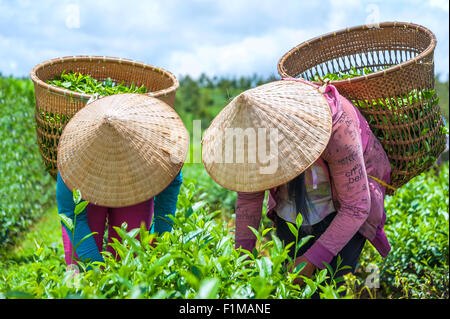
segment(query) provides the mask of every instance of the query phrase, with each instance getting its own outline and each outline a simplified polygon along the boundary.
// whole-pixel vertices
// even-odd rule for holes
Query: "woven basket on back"
[[[336,87],[341,94],[357,106],[370,125],[372,131],[382,144],[390,160],[392,168],[391,185],[398,188],[431,166],[445,147],[446,138],[441,128],[443,121],[434,87],[434,63],[433,58],[436,41],[434,34],[424,27],[416,24],[397,22],[383,22],[378,27],[358,26],[327,34],[302,43],[285,54],[278,62],[278,72],[283,77],[303,78],[312,81],[315,75],[322,77],[329,73],[348,73],[353,66],[359,71],[365,67],[376,72],[366,75],[347,79],[328,82]]]
[[[146,94],[160,99],[174,108],[176,91],[179,85],[177,78],[171,72],[146,64],[126,59],[95,56],[75,56],[53,59],[39,64],[32,69],[30,76],[34,83],[36,101],[35,118],[38,144],[47,169],[56,180],[57,160],[57,146],[63,129],[73,115],[87,104],[92,95],[72,91],[47,84],[46,81],[60,75],[64,70],[67,72],[71,71],[89,75],[98,80],[103,81],[109,78],[116,83],[123,82],[129,86],[133,83],[137,86],[144,85],[150,92]]]

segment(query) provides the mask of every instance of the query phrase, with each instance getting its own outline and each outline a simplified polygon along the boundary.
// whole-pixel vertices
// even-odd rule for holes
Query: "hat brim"
[[[58,148],[57,166],[60,174],[67,187],[80,190],[83,199],[97,205],[109,207],[124,207],[134,205],[152,198],[166,188],[181,170],[189,148],[189,135],[183,123],[176,112],[167,104],[156,98],[140,94],[120,94],[102,98],[87,105],[72,118],[63,130]]]
[[[204,167],[213,180],[220,185],[230,190],[242,192],[257,192],[273,188],[288,182],[303,172],[319,158],[326,147],[331,136],[332,120],[330,107],[325,97],[314,86],[296,81],[275,81],[243,92],[229,103],[216,117],[203,135],[202,144],[202,159]],[[276,146],[276,150],[272,157],[271,149],[267,157],[268,145]],[[242,139],[238,146],[237,137],[240,132],[244,132]],[[231,133],[227,135],[230,130],[236,133],[230,143]],[[225,154],[232,156],[232,160],[226,158]],[[265,133],[259,135],[265,128]],[[277,131],[273,135],[272,130]]]

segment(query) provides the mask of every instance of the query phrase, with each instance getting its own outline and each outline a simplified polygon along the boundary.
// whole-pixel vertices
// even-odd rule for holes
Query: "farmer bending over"
[[[304,218],[299,233],[299,239],[309,235],[315,236],[297,251],[295,265],[307,263],[300,274],[310,277],[316,269],[325,269],[324,261],[336,269],[337,255],[342,257],[342,265],[351,267],[338,273],[337,277],[354,270],[364,245],[367,239],[384,258],[391,249],[383,228],[386,218],[384,209],[385,185],[390,182],[391,167],[385,152],[359,111],[331,85],[318,87],[307,81],[290,79],[284,79],[247,90],[230,102],[215,119],[203,136],[203,161],[206,169],[213,179],[225,188],[237,191],[235,245],[251,251],[255,246],[256,239],[248,226],[259,229],[265,190],[269,190],[267,216],[274,222],[277,236],[286,244],[296,240],[286,224],[295,222],[298,213]],[[239,143],[233,144],[233,138],[243,138]],[[238,128],[241,135],[230,133]],[[294,250],[291,246],[290,257],[294,258]]]
[[[120,94],[102,98],[87,105],[74,116],[64,129],[58,148],[57,203],[59,214],[63,214],[73,220],[75,207],[71,189],[79,189],[84,200],[89,201],[88,207],[76,216],[75,235],[64,223],[62,229],[66,263],[71,265],[73,246],[76,246],[76,255],[83,261],[104,261],[101,254],[106,224],[108,225],[108,243],[112,243],[113,238],[121,239],[113,227],[119,227],[126,221],[128,230],[140,227],[142,222],[149,228],[152,222],[153,210],[155,215],[152,231],[157,233],[170,232],[172,228],[172,221],[168,215],[174,215],[178,196],[182,181],[181,168],[188,150],[188,134],[181,120],[171,107],[155,98],[137,94]],[[98,233],[83,241],[81,240],[92,232]],[[108,245],[107,250],[115,256],[115,250]]]

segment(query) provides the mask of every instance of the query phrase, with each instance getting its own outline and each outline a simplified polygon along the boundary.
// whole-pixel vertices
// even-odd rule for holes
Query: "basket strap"
[[[367,176],[376,181],[381,185],[394,191],[395,192],[399,189],[394,187],[395,186],[390,185],[375,177],[370,175],[367,175]]]
[[[87,105],[92,102],[103,97],[104,96],[97,94],[99,93],[94,93],[90,98],[86,104]]]
[[[323,84],[319,87],[319,92],[323,93],[321,94],[325,93],[326,88],[328,85],[330,81],[331,80],[327,78],[325,79],[320,78],[320,82]]]

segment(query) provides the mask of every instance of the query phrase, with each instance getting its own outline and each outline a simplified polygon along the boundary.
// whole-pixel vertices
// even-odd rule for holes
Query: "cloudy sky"
[[[27,76],[34,65],[51,58],[76,55],[105,55],[133,59],[168,69],[177,75],[190,75],[196,77],[203,72],[209,75],[249,75],[255,73],[266,76],[277,73],[276,64],[280,57],[293,47],[310,38],[346,27],[381,21],[401,21],[418,23],[430,29],[436,34],[438,42],[435,55],[435,67],[442,79],[448,79],[449,57],[449,0],[417,0],[403,1],[381,0],[269,0],[175,0],[153,1],[126,0],[121,1],[65,0],[51,1],[13,0],[0,0],[0,72],[5,75]]]

